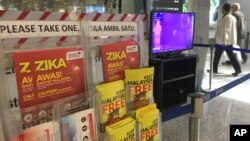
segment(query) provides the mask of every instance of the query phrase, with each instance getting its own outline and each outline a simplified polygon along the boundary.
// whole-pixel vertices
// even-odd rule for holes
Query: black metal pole
[[[210,68],[209,81],[209,87],[210,91],[212,88],[212,84],[213,70],[213,58],[214,48],[214,44],[212,43],[210,47]]]
[[[122,0],[119,0],[118,3],[118,12],[121,13],[122,13]]]

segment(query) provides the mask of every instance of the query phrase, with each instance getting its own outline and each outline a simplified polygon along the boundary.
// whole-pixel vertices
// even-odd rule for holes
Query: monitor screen
[[[194,29],[195,17],[195,13],[183,13],[179,12],[159,11],[153,11],[151,12],[150,25],[150,53],[153,54],[158,54],[171,52],[175,52],[179,51],[188,50],[193,48]]]

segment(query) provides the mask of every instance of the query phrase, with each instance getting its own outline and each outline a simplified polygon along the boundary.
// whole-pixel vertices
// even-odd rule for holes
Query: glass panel
[[[104,2],[103,0],[21,0],[0,0],[0,10],[17,10],[21,11],[25,10],[36,11],[44,11],[63,12],[67,11],[72,12],[85,12],[85,5],[98,5],[103,6]],[[112,1],[114,0],[110,0],[108,1]]]

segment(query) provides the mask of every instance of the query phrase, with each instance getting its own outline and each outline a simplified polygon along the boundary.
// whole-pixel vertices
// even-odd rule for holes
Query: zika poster
[[[38,50],[26,51],[14,52],[14,60],[16,72],[17,85],[20,104],[21,109],[29,107],[54,101],[63,98],[76,95],[85,92],[84,63],[84,56],[82,48],[72,47],[71,48],[49,49]]]
[[[105,82],[110,82],[123,79],[125,78],[125,69],[138,68],[139,66],[139,58],[138,43],[133,40],[126,40],[128,41],[124,41],[108,44],[102,45],[101,48],[101,55],[103,66],[104,83]]]

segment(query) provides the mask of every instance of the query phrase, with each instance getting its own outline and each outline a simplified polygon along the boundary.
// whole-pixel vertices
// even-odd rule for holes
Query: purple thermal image
[[[151,19],[152,24],[151,31],[152,29],[151,36],[151,43],[152,53],[158,53],[187,50],[187,49],[191,49],[193,44],[194,24],[194,13],[180,13],[156,12],[151,15],[153,16]]]

